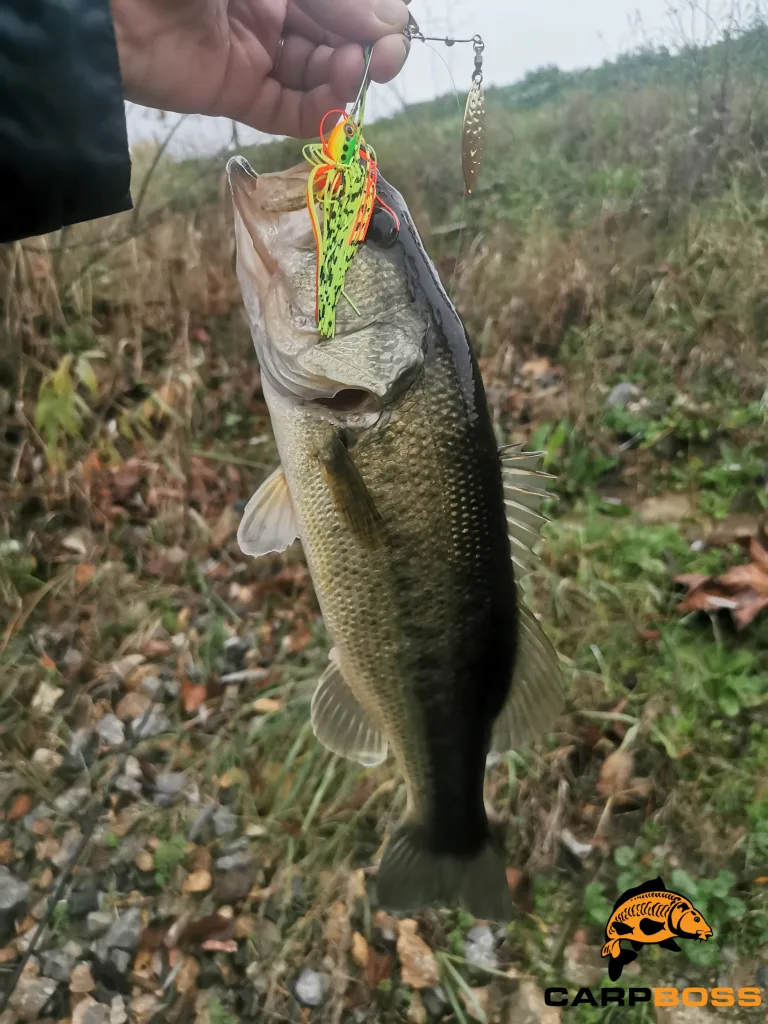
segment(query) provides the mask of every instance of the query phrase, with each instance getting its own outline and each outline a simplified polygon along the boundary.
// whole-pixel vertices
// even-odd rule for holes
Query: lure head
[[[333,163],[345,166],[351,164],[359,154],[362,138],[362,127],[356,124],[352,117],[346,116],[333,128],[326,141],[321,124],[321,134],[327,154]]]

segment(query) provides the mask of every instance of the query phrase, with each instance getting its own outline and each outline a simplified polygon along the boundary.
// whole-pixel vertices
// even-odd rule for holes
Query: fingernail
[[[395,29],[401,30],[405,28],[408,23],[408,14],[406,6],[401,0],[376,0],[374,7],[374,13],[379,20],[386,25]]]

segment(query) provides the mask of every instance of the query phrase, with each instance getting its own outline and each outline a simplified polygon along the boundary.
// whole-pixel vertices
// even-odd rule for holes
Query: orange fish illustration
[[[714,934],[702,915],[683,895],[667,890],[661,876],[623,893],[616,903],[606,927],[606,941],[602,951],[602,958],[610,958],[609,976],[612,981],[618,981],[625,965],[634,962],[642,945],[655,944],[674,952],[681,951],[675,938],[688,938],[704,941]],[[621,948],[622,939],[630,942],[632,949]]]

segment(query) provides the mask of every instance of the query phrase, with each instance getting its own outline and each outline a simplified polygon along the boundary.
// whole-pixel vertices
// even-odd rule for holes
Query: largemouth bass
[[[530,568],[543,517],[538,513],[547,478],[536,469],[540,455],[498,449],[481,377],[460,319],[442,287],[401,196],[380,176],[377,194],[399,217],[399,232],[387,211],[378,210],[348,272],[345,289],[354,305],[340,302],[333,339],[319,339],[314,322],[315,244],[304,199],[308,168],[303,165],[282,173],[257,176],[240,157],[227,165],[234,204],[238,270],[281,464],[249,501],[238,535],[242,549],[253,557],[284,550],[299,537],[334,648],[311,702],[314,735],[330,750],[365,765],[380,764],[391,750],[407,791],[406,817],[384,851],[375,880],[379,902],[388,909],[410,911],[429,905],[463,905],[480,919],[505,920],[511,911],[502,849],[493,841],[482,794],[488,753],[524,745],[552,725],[563,703],[558,657],[518,592],[516,576]]]

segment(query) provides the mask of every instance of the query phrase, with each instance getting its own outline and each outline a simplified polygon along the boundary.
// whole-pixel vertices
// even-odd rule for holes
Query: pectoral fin
[[[240,547],[245,554],[257,557],[274,552],[281,552],[288,548],[298,536],[298,527],[295,511],[283,469],[278,467],[262,484],[247,505],[237,535]]]
[[[339,436],[335,434],[333,439],[321,455],[321,470],[335,507],[355,536],[367,547],[373,547],[378,543],[382,519],[373,500],[348,450]]]
[[[352,692],[342,674],[336,650],[332,649],[329,664],[319,681],[311,703],[311,719],[314,732],[319,742],[332,752],[368,766],[380,764],[386,759],[388,748],[386,739],[373,723]]]
[[[518,594],[518,641],[515,670],[508,699],[495,723],[492,738],[491,750],[500,754],[524,746],[550,729],[564,705],[564,693],[558,656],[535,617]]]
[[[658,943],[660,947],[666,950],[676,952],[680,952],[681,948],[677,942],[672,938],[671,938]]]

